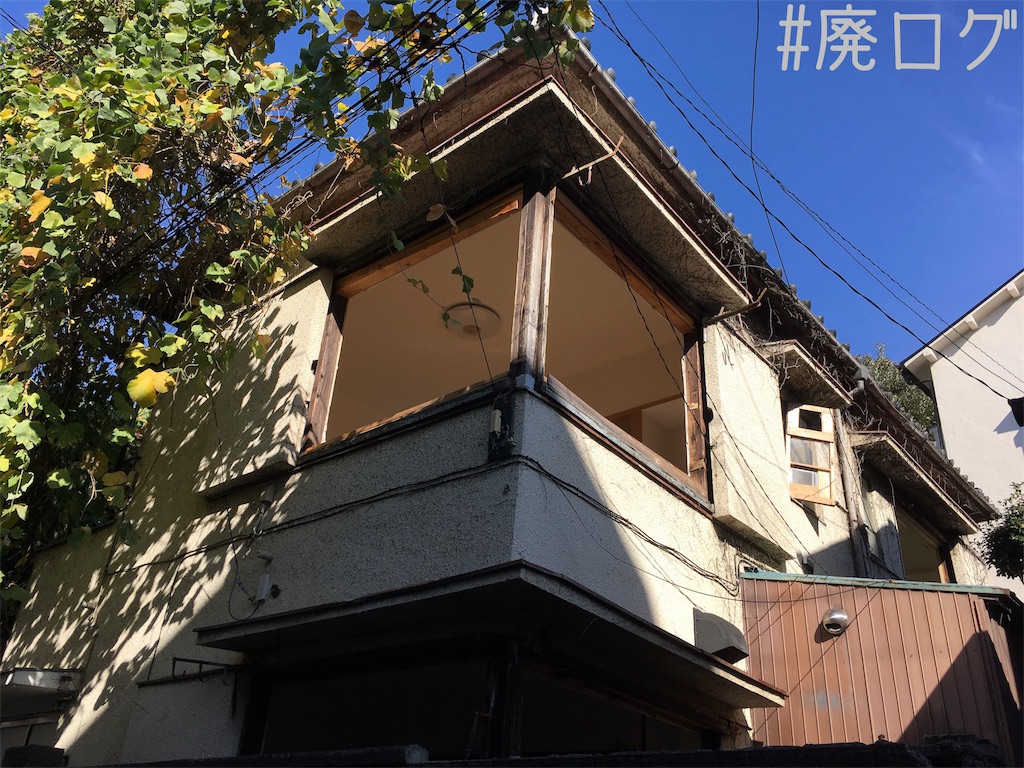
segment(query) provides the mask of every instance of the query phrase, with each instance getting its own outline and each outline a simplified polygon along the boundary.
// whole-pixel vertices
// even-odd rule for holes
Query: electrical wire
[[[754,144],[756,104],[758,54],[759,44],[761,0],[755,0],[756,13],[755,24],[755,34],[752,66],[751,89],[751,99],[749,133],[749,144],[752,173],[757,189],[759,203],[764,207],[764,195],[758,172],[758,164],[755,159]],[[782,273],[787,282],[790,282],[784,259],[775,232],[771,219],[766,214],[765,219],[782,269]]]
[[[782,182],[753,150],[752,137],[749,146],[744,144],[740,136],[703,96],[690,80],[676,59],[657,35],[636,11],[629,0],[625,0],[627,6],[639,22],[655,41],[696,96],[715,117],[717,122],[713,120],[671,82],[653,67],[658,78],[689,105],[698,114],[769,176],[786,195],[811,217],[814,222],[859,266],[901,304],[938,333],[944,332],[921,315],[897,295],[854,255],[853,251],[869,263],[905,294],[948,328],[945,332],[952,331],[964,341],[958,350],[969,344],[990,361],[1024,385],[1024,380],[967,337],[955,329],[950,322],[941,316],[861,249],[850,241],[819,213]],[[1010,385],[1015,386],[994,372],[988,371]],[[609,14],[613,30],[619,29]],[[774,229],[769,221],[769,226],[774,240]],[[975,363],[981,365],[978,361],[970,358]]]
[[[664,368],[680,395],[685,406],[686,396],[672,372],[640,307],[635,290],[625,278],[625,267],[618,255],[618,251],[605,233],[599,232],[615,259],[635,307]],[[779,518],[802,549],[808,560],[824,570],[824,566],[810,554],[810,550],[790,524],[784,512],[776,505],[772,496],[764,487],[756,473],[750,466],[743,451],[737,449],[736,454],[740,457],[767,502],[775,508]],[[739,491],[740,485],[730,476],[726,468],[730,462],[719,455],[719,469],[725,474],[728,481],[737,491],[737,495],[751,517],[759,522],[766,531],[772,530],[772,526],[767,525],[754,510],[753,506]],[[621,231],[627,231],[619,208],[603,174],[599,169],[596,175],[605,189]],[[710,453],[714,454],[714,448],[703,419],[693,419]],[[685,343],[674,324],[669,323],[678,344],[684,365],[692,365],[685,352]],[[557,108],[551,110],[558,120],[566,147],[575,155],[568,140],[568,135]],[[667,318],[669,314],[663,296],[652,283],[651,288],[661,305],[660,314]],[[569,88],[560,62],[556,62],[556,68],[562,81],[562,86],[568,94]],[[598,150],[586,139],[588,149],[592,160],[597,160]],[[738,448],[739,442],[722,421],[726,433]],[[571,97],[570,102],[578,120],[584,119]],[[717,403],[711,403],[721,421],[721,411]],[[711,402],[711,398],[706,388],[702,387],[704,396]],[[693,370],[697,376],[701,376],[700,370]],[[573,163],[579,165],[578,156]]]
[[[852,243],[779,180],[749,146],[745,146],[738,137],[734,139],[717,123],[710,118],[666,78],[630,42],[618,26],[604,2],[598,0],[607,17],[607,22],[612,33],[630,52],[638,61],[669,103],[684,119],[690,128],[701,140],[715,157],[758,203],[765,213],[770,225],[772,219],[778,222],[797,243],[809,251],[814,258],[835,275],[857,295],[869,303],[889,320],[905,331],[926,348],[927,343],[907,326],[898,321],[873,300],[853,287],[849,281],[826,263],[788,228],[783,221],[765,206],[763,198],[742,181],[727,162],[713,147],[674,100],[665,88],[673,91],[713,127],[764,171],[783,191],[809,214],[849,256],[891,295],[905,307],[936,331],[942,330],[911,307],[887,286],[851,253],[851,248],[884,274],[890,280],[942,322],[949,324],[867,255]],[[971,344],[999,367],[1016,378],[1018,376],[953,328],[954,332],[964,339],[964,346]],[[964,354],[986,372],[1011,386],[1015,385],[974,358],[965,349]],[[979,382],[1001,397],[1006,398],[985,382],[952,362],[958,370]],[[707,104],[706,100],[697,93],[698,97]],[[948,356],[936,351],[949,361]],[[673,63],[682,71],[673,57]],[[644,25],[652,35],[656,34]],[[730,127],[729,132],[736,134]],[[687,83],[694,87],[686,78]]]

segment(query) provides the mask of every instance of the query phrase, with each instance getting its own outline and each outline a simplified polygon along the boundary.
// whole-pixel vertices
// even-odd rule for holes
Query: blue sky
[[[866,71],[854,67],[852,52],[833,70],[841,38],[828,42],[822,68],[817,68],[823,11],[845,11],[847,2],[804,2],[804,51],[797,70],[792,57],[783,72],[784,21],[790,3],[761,0],[593,0],[599,23],[591,36],[594,55],[603,66],[615,69],[618,84],[648,120],[654,120],[665,143],[677,146],[680,160],[717,199],[775,266],[784,265],[789,279],[855,353],[871,352],[879,341],[899,361],[929,339],[1024,266],[1024,2],[881,0],[854,3],[850,21],[870,24],[868,48],[856,54]],[[833,240],[762,171],[758,174],[766,205],[828,265],[912,331],[908,333],[851,290],[773,220],[777,248],[760,204],[731,175],[756,190],[750,160],[667,86],[673,103],[660,91],[638,57],[615,38],[616,26],[651,68],[718,122],[711,109],[746,143],[750,141],[752,89],[757,35],[753,147],[776,177],[878,266],[852,251],[867,270]],[[900,19],[903,62],[934,62],[934,29],[939,26],[938,69],[896,69],[894,14],[914,14],[925,19]],[[0,0],[0,7],[17,18],[40,8],[38,1]],[[968,70],[990,41],[999,15],[1000,35],[986,59]],[[686,112],[703,138],[686,125],[676,106]],[[979,17],[961,38],[971,10]],[[287,45],[280,50],[282,60],[295,55]],[[802,4],[792,3],[795,18]]]
[[[829,67],[838,54],[828,50],[821,70],[817,69],[822,10],[845,10],[847,3],[804,2],[806,26],[800,70],[781,68],[787,3],[745,0],[729,2],[618,0],[601,5],[597,2],[600,28],[592,35],[596,59],[616,70],[618,84],[647,118],[655,120],[662,139],[678,148],[683,165],[698,170],[698,180],[726,211],[734,211],[739,230],[751,233],[776,267],[783,263],[790,280],[856,353],[871,352],[876,342],[883,342],[897,361],[916,350],[920,342],[852,292],[774,222],[777,249],[762,210],[655,87],[635,56],[607,31],[613,23],[652,66],[698,104],[694,88],[745,142],[749,143],[755,40],[760,13],[753,148],[778,179],[908,290],[907,294],[855,251],[866,271],[761,171],[765,204],[827,263],[923,340],[929,340],[946,322],[953,321],[1024,265],[1024,4],[917,0],[880,0],[853,4],[854,11],[876,11],[867,21],[876,40],[859,58],[876,62],[867,72],[852,67],[851,55],[833,71]],[[896,69],[894,13],[939,16],[939,70]],[[903,61],[933,61],[935,21],[900,20]],[[699,116],[691,117],[697,129],[748,186],[756,189],[749,160]],[[987,46],[996,24],[978,19],[962,39],[970,8],[977,14],[1001,14],[1004,9],[1017,9],[1017,29],[1003,29],[989,56],[970,71],[966,68]],[[872,275],[876,276],[923,319],[889,293]],[[657,34],[666,52],[639,19]]]

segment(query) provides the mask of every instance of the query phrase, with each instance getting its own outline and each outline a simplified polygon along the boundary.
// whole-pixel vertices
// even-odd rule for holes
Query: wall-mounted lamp
[[[495,335],[501,328],[501,317],[495,310],[484,304],[472,302],[460,302],[445,308],[443,315],[447,315],[446,328],[452,334],[460,338],[471,340],[478,338],[486,339]]]
[[[830,608],[823,616],[821,624],[825,631],[834,636],[841,635],[849,626],[850,619],[847,613],[841,608]]]

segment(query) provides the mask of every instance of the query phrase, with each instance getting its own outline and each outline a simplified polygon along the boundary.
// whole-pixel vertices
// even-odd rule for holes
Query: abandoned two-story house
[[[181,393],[163,406],[146,447],[129,516],[143,539],[129,548],[99,529],[84,548],[56,545],[41,555],[3,665],[3,745],[54,744],[76,765],[255,756],[332,751],[378,748],[361,759],[393,762],[698,749],[885,740],[918,744],[943,733],[989,739],[1011,761],[1020,702],[1019,603],[1002,591],[978,585],[985,571],[963,538],[994,513],[988,501],[909,422],[700,187],[586,50],[565,70],[506,52],[479,62],[434,103],[403,115],[394,140],[447,162],[448,179],[416,174],[399,205],[375,197],[365,169],[327,165],[279,202],[316,234],[305,263],[238,334],[265,326],[276,340],[263,363],[238,361],[207,399]],[[391,250],[389,225],[407,245]]]

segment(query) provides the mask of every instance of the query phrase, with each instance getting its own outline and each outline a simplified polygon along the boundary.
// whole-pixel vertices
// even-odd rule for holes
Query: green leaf
[[[214,282],[221,284],[227,283],[229,278],[233,277],[235,271],[234,267],[224,265],[217,263],[213,263],[208,266],[206,270],[206,277]]]
[[[223,318],[225,315],[224,309],[222,305],[216,302],[212,302],[204,299],[205,300],[200,300],[200,312],[211,321],[216,321]]]
[[[148,366],[154,365],[162,359],[163,353],[161,349],[157,348],[147,347],[140,343],[134,343],[127,351],[126,356],[136,367],[141,368]]]
[[[117,527],[117,536],[121,542],[128,546],[136,544],[141,539],[140,535],[129,521],[123,520],[119,520]]]
[[[115,445],[125,445],[133,441],[136,438],[134,434],[122,428],[115,428],[112,432],[109,438],[110,442]]]
[[[33,420],[24,420],[18,422],[16,426],[11,430],[11,435],[19,445],[31,450],[40,444],[45,437],[45,429],[41,423]]]
[[[67,488],[71,487],[72,483],[70,472],[66,469],[61,469],[50,473],[47,479],[47,486],[51,488]]]
[[[179,45],[185,43],[188,38],[188,29],[181,27],[175,27],[165,34],[165,39],[172,44]]]
[[[0,599],[6,601],[19,602],[23,602],[28,599],[29,595],[28,591],[21,586],[11,585],[0,590]]]
[[[165,356],[170,357],[175,355],[187,346],[187,340],[180,336],[173,334],[167,334],[157,341],[156,346]]]

